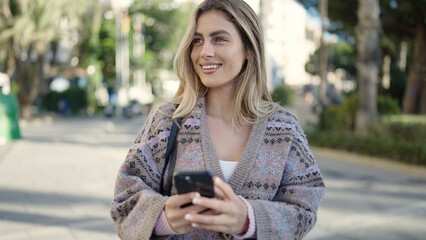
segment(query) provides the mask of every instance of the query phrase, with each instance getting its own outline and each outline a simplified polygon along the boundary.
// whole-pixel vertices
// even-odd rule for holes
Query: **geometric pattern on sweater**
[[[284,109],[280,108],[266,120],[253,126],[249,139],[235,170],[228,182],[236,193],[246,199],[252,206],[255,214],[257,239],[302,239],[316,223],[316,214],[320,200],[324,194],[325,188],[318,166],[312,154],[305,136],[295,117]],[[122,239],[192,239],[227,239],[229,235],[207,231],[194,230],[186,235],[170,236],[151,236],[156,221],[163,208],[167,198],[158,194],[161,173],[164,168],[164,157],[172,123],[170,117],[176,108],[174,104],[163,104],[152,111],[129,151],[117,177],[114,200],[111,206],[111,215],[116,225],[117,231]],[[215,176],[224,177],[215,151],[207,130],[204,98],[200,98],[194,109],[182,122],[182,126],[177,136],[178,143],[175,172],[186,171],[210,171]],[[172,194],[177,194],[173,183]],[[169,175],[166,170],[165,178]]]

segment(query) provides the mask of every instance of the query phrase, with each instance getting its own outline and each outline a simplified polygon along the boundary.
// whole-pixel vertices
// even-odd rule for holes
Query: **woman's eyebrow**
[[[224,30],[217,30],[219,31],[215,31],[209,34],[210,38],[211,37],[218,35],[223,34],[230,36],[232,35],[228,32]]]
[[[208,35],[211,37],[218,35],[223,34],[230,36],[232,35],[228,32],[224,30],[219,30],[217,31],[212,32]],[[200,32],[196,32],[195,31],[194,36],[198,36],[203,37],[203,34],[199,33]]]

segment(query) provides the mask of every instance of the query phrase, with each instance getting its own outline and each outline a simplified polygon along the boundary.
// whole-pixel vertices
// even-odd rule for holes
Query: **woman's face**
[[[224,88],[231,87],[234,80],[241,70],[246,56],[243,43],[239,33],[233,23],[227,20],[226,16],[223,12],[216,10],[211,10],[202,14],[198,19],[192,45],[193,45],[191,56],[192,63],[195,70],[204,85],[209,88]]]

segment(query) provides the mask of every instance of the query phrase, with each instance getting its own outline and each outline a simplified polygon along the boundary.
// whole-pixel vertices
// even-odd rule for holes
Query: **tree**
[[[426,114],[426,90],[421,90],[426,88],[425,76],[424,74],[426,67],[426,1],[422,0],[410,0],[408,1],[394,0],[395,1],[385,0],[383,6],[383,15],[382,19],[384,32],[393,39],[401,40],[401,38],[408,39],[413,39],[412,44],[413,45],[412,50],[413,52],[409,69],[408,77],[403,100],[403,111],[406,113],[421,113]]]
[[[359,84],[358,89],[359,101],[355,124],[355,131],[360,134],[366,134],[369,123],[370,124],[374,121],[377,115],[377,86],[379,71],[379,61],[380,57],[379,40],[380,19],[379,17],[380,9],[378,0],[359,0],[359,4],[357,13],[358,17],[358,24],[355,30],[356,34],[358,57],[357,68]]]
[[[328,66],[327,71],[334,71],[337,69],[343,69],[345,72],[345,78],[355,80],[356,74],[357,74],[356,67],[356,50],[354,46],[346,42],[340,41],[339,42],[328,44],[327,49],[328,47]],[[307,72],[313,75],[319,75],[318,63],[318,59],[319,49],[314,52],[314,54],[310,56],[310,60],[306,64],[305,68]]]
[[[409,60],[401,59],[409,64],[401,71],[408,71],[408,76],[403,103],[403,108],[405,113],[426,113],[426,85],[424,73],[426,64],[426,39],[425,35],[426,29],[426,0],[380,0],[380,17],[382,33],[380,37],[380,47],[384,55],[390,55],[393,61],[400,61],[401,56]],[[352,9],[357,9],[358,0],[349,0],[345,1],[330,1],[328,11],[331,22],[328,28],[329,32],[337,34],[342,38],[350,42],[355,35],[354,30],[358,20],[354,10]],[[307,7],[314,10],[318,0],[299,0]],[[400,54],[405,51],[408,53]]]
[[[14,79],[19,87],[18,97],[22,118],[30,118],[32,114],[31,107],[38,98],[41,90],[45,81],[44,65],[46,61],[46,55],[51,43],[59,40],[64,31],[71,31],[77,27],[80,14],[84,11],[86,1],[80,0],[73,1],[61,0],[43,0],[33,1],[29,0],[15,1],[1,0],[2,11],[0,13],[4,24],[0,25],[1,29],[0,36],[0,49],[8,53],[6,68],[8,73],[14,74]]]
[[[321,80],[319,88],[319,99],[322,107],[324,107],[328,104],[327,93],[326,95],[327,89],[327,67],[328,59],[327,50],[327,46],[325,42],[325,32],[327,31],[328,15],[328,0],[319,0],[319,7],[321,18],[321,32],[319,52],[319,75]]]
[[[134,65],[142,66],[142,68],[147,70],[147,80],[150,82],[154,82],[158,80],[159,72],[160,69],[166,69],[171,70],[173,57],[184,32],[188,18],[192,8],[192,5],[185,5],[179,6],[171,0],[143,0],[141,1],[135,1],[133,5],[130,9],[130,15],[139,14],[143,14],[144,18],[143,26],[143,30],[145,45],[145,55],[141,58],[133,58],[131,63]]]

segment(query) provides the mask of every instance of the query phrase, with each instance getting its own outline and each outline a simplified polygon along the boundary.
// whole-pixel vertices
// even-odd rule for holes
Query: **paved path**
[[[306,239],[339,240],[343,239],[376,240],[426,240],[426,167],[414,167],[373,158],[333,151],[313,148],[314,153],[322,171],[327,189],[325,196],[321,203],[318,215],[319,220],[316,226]]]
[[[6,148],[0,148],[0,239],[5,240],[16,239],[47,240],[51,239],[70,240],[80,239],[89,240],[101,240],[118,239],[109,216],[109,208],[113,193],[113,187],[118,168],[122,162],[129,146],[143,122],[143,117],[128,119],[108,119],[99,117],[94,118],[60,119],[48,119],[22,127],[23,139],[15,142]],[[364,158],[353,155],[319,149],[313,149],[321,167],[328,189],[325,197],[321,204],[318,223],[306,239],[425,239],[426,231],[426,170],[392,164],[375,159]]]
[[[109,208],[113,194],[113,188],[118,168],[123,161],[127,150],[144,120],[140,117],[128,120],[124,119],[112,120],[104,118],[84,119],[60,119],[53,121],[46,120],[33,123],[29,126],[22,128],[23,139],[13,143],[0,160],[0,239],[45,239],[65,240],[72,239],[118,239],[109,214]]]

